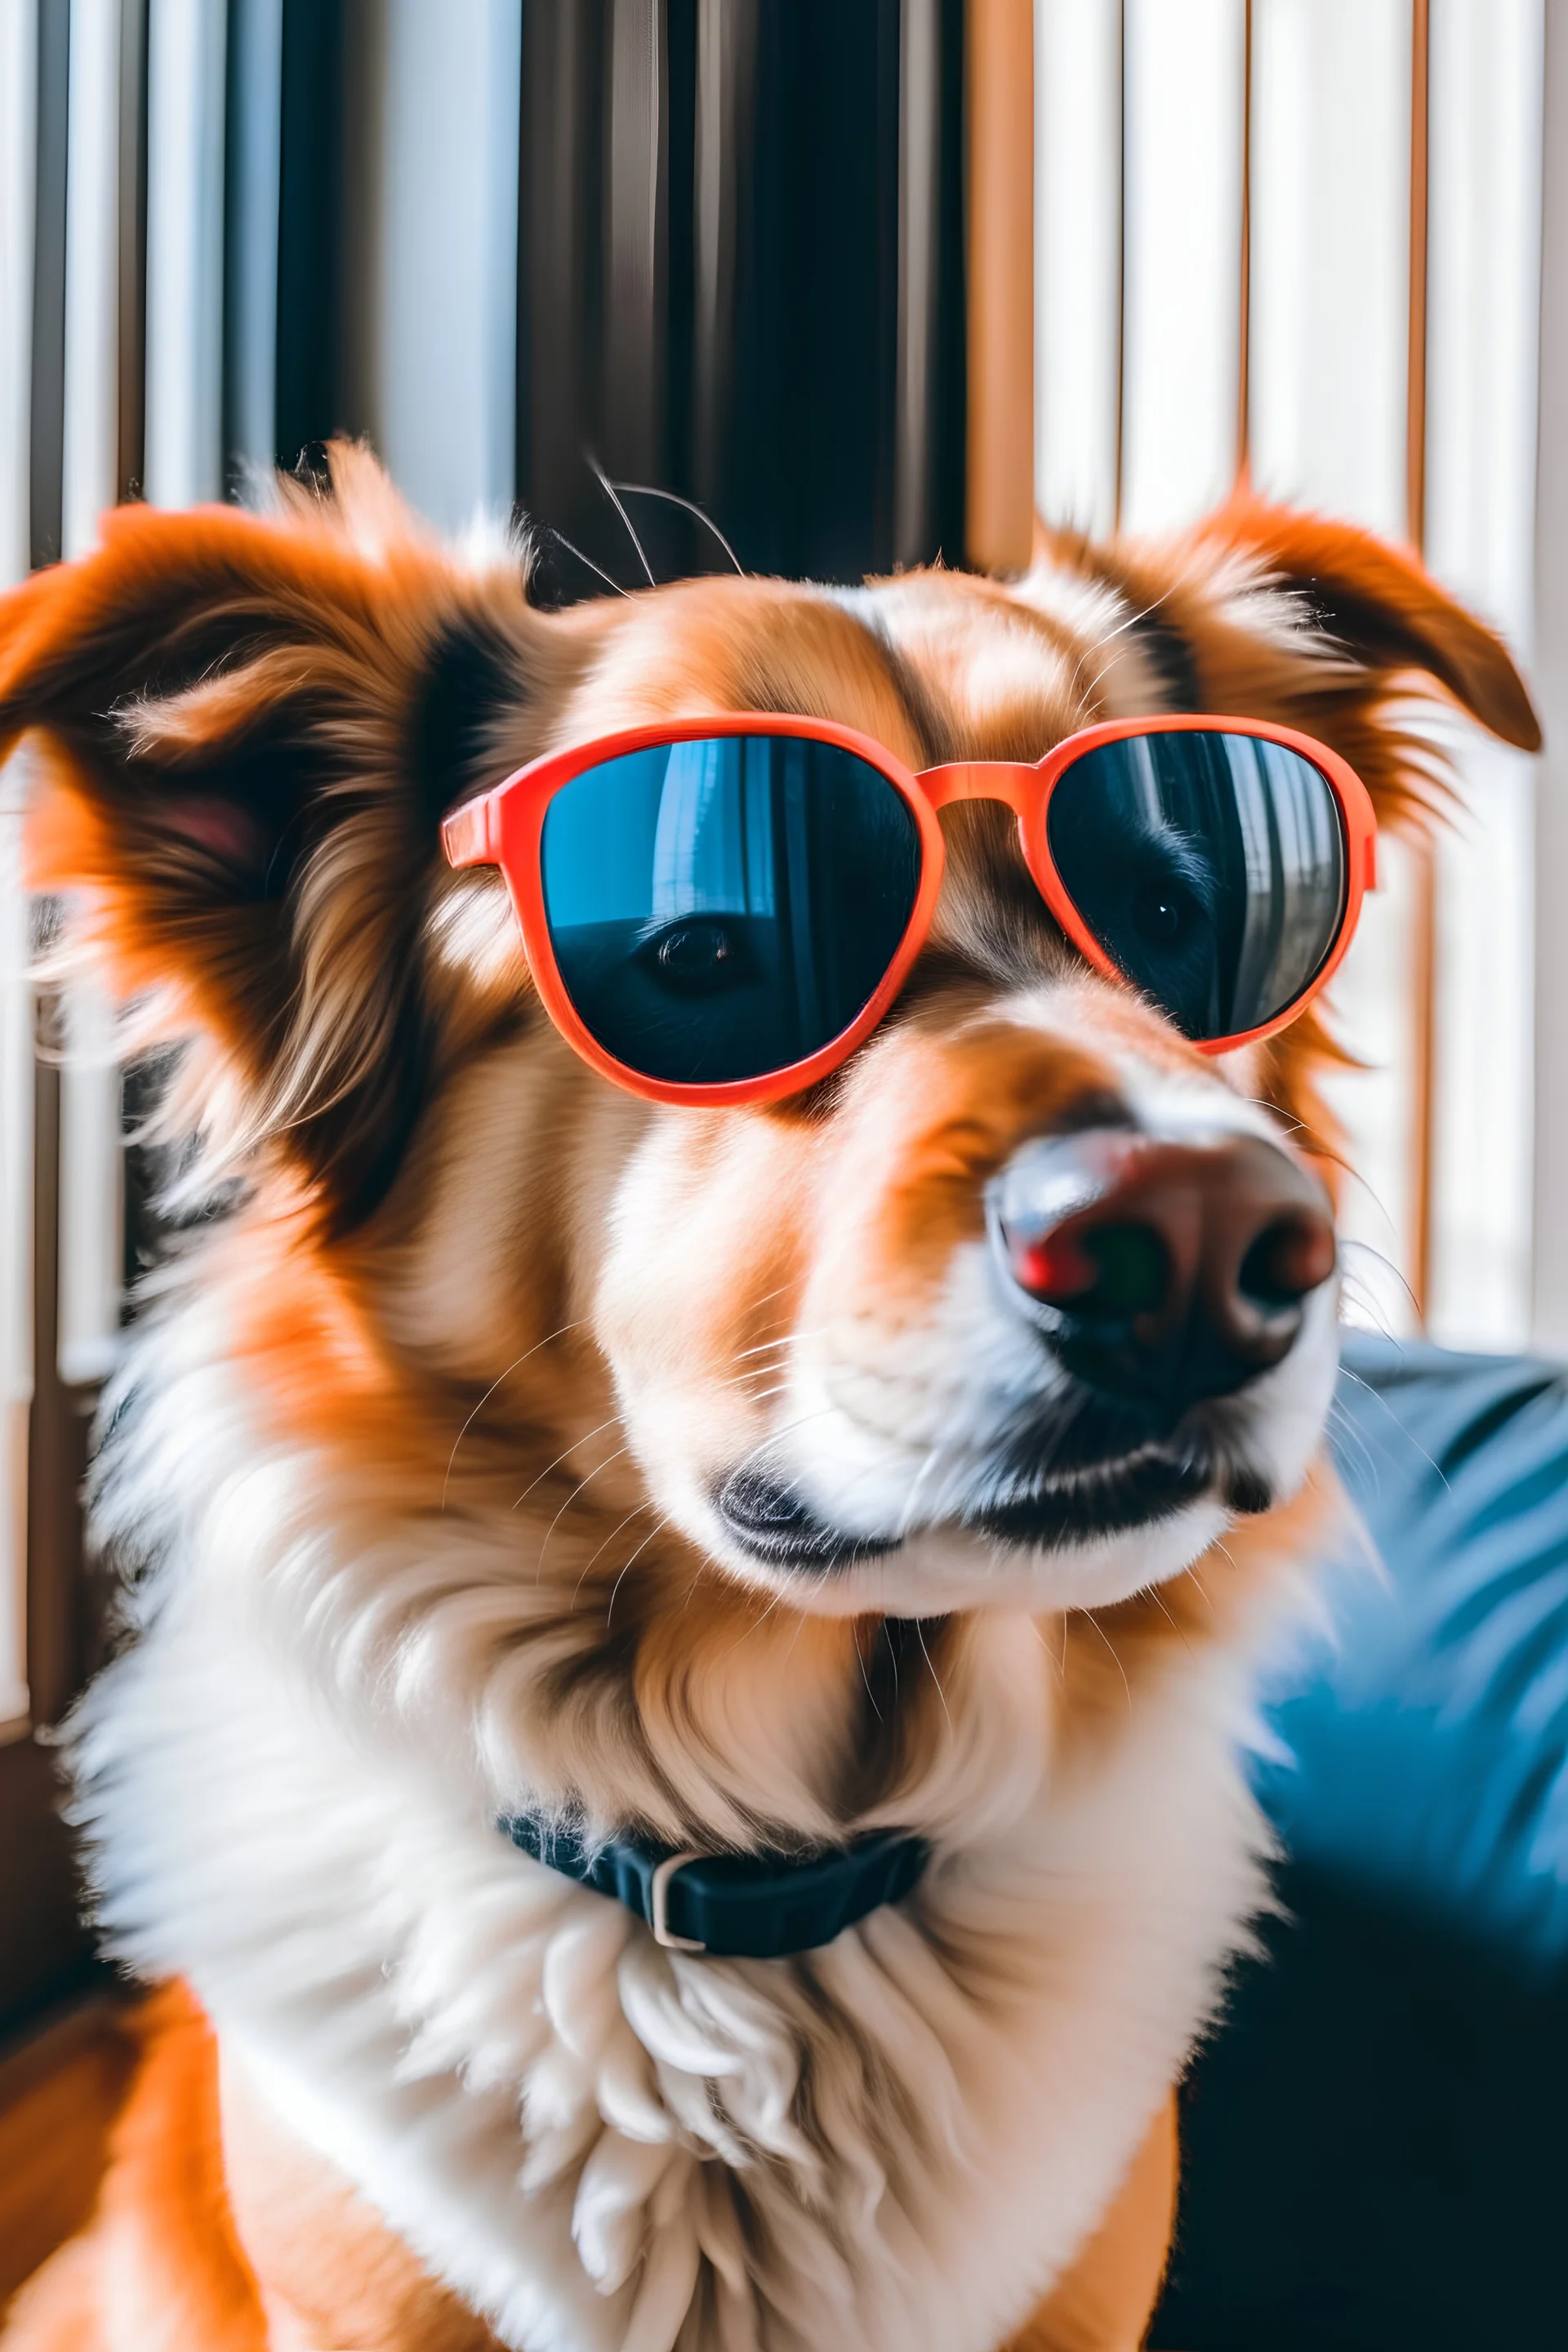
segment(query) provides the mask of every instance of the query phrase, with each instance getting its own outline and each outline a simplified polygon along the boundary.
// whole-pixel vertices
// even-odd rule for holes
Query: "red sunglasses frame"
[[[1089,931],[1059,876],[1048,846],[1047,814],[1055,786],[1078,760],[1100,746],[1137,736],[1190,731],[1240,734],[1278,744],[1304,757],[1325,776],[1339,810],[1346,845],[1347,883],[1344,910],[1334,943],[1310,983],[1284,1011],[1254,1030],[1195,1043],[1197,1051],[1215,1055],[1269,1036],[1294,1020],[1328,982],[1349,948],[1366,890],[1375,887],[1376,821],[1370,797],[1355,772],[1327,746],[1289,728],[1247,719],[1184,714],[1112,720],[1075,732],[1036,764],[991,761],[953,762],[913,772],[871,737],[833,722],[755,711],[706,714],[626,730],[540,757],[447,818],[442,828],[446,856],[455,868],[496,864],[503,873],[535,987],[557,1030],[589,1066],[632,1093],[658,1102],[684,1105],[762,1104],[803,1090],[837,1067],[874,1030],[892,1003],[931,929],[944,872],[944,845],[937,811],[963,800],[995,800],[1014,811],[1027,868],[1058,924],[1092,969],[1127,987],[1133,985]],[[920,833],[922,867],[910,921],[880,985],[854,1022],[826,1045],[796,1063],[756,1077],[695,1086],[653,1079],[616,1060],[586,1030],[566,993],[550,937],[542,887],[542,843],[545,814],[555,794],[587,769],[644,749],[728,735],[786,736],[821,741],[854,754],[882,775],[909,806]]]

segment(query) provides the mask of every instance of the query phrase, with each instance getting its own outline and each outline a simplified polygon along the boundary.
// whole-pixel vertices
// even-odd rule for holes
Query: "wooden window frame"
[[[58,1069],[40,1055],[35,1075],[35,1376],[27,1454],[26,1666],[30,1710],[26,1727],[0,1747],[0,2034],[11,2033],[40,2011],[78,1990],[95,1972],[93,1938],[82,1921],[79,1885],[69,1830],[61,1814],[63,1788],[58,1754],[47,1736],[68,1706],[95,1660],[95,1616],[84,1568],[80,1494],[87,1461],[91,1398],[61,1385],[57,1368],[59,1080]]]
[[[102,1612],[84,1560],[82,1496],[96,1390],[62,1383],[58,1369],[61,1081],[56,1002],[43,991],[35,1001],[33,1380],[27,1444],[26,1626],[26,1719],[0,1742],[0,2040],[14,2035],[44,2011],[68,2000],[100,1973],[64,1806],[67,1790],[52,1734],[98,1661]],[[34,568],[60,558],[64,506],[67,168],[69,66],[69,11],[39,0],[29,505]],[[117,488],[121,497],[135,493],[142,472],[145,325],[144,249],[148,0],[122,0],[120,13],[116,408]]]

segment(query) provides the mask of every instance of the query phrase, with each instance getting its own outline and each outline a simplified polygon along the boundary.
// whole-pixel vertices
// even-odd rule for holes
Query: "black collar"
[[[777,1958],[817,1948],[879,1906],[899,1902],[911,1891],[925,1866],[929,1848],[921,1838],[883,1831],[805,1859],[772,1853],[703,1856],[624,1838],[588,1846],[576,1830],[521,1815],[503,1817],[498,1824],[520,1849],[554,1870],[619,1901],[646,1923],[666,1948],[738,1958]]]

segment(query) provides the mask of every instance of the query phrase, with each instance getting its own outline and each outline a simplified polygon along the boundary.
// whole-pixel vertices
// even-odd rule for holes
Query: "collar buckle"
[[[662,1860],[652,1872],[649,1885],[650,1928],[657,1945],[669,1950],[700,1954],[708,1948],[702,1942],[677,1936],[669,1928],[668,1913],[669,1887],[674,1877],[685,1866],[700,1859],[697,1853],[679,1851]]]

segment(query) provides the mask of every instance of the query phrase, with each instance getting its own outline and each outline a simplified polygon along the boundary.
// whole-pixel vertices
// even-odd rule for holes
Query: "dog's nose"
[[[1012,1281],[1034,1303],[1056,1352],[1075,1376],[1107,1394],[1136,1402],[1169,1423],[1199,1400],[1229,1393],[1284,1359],[1300,1329],[1305,1299],[1333,1273],[1337,1247],[1325,1194],[1306,1169],[1262,1138],[1237,1135],[1178,1143],[1113,1129],[1097,1129],[1033,1143],[1015,1156],[993,1185],[989,1203],[993,1235]]]

